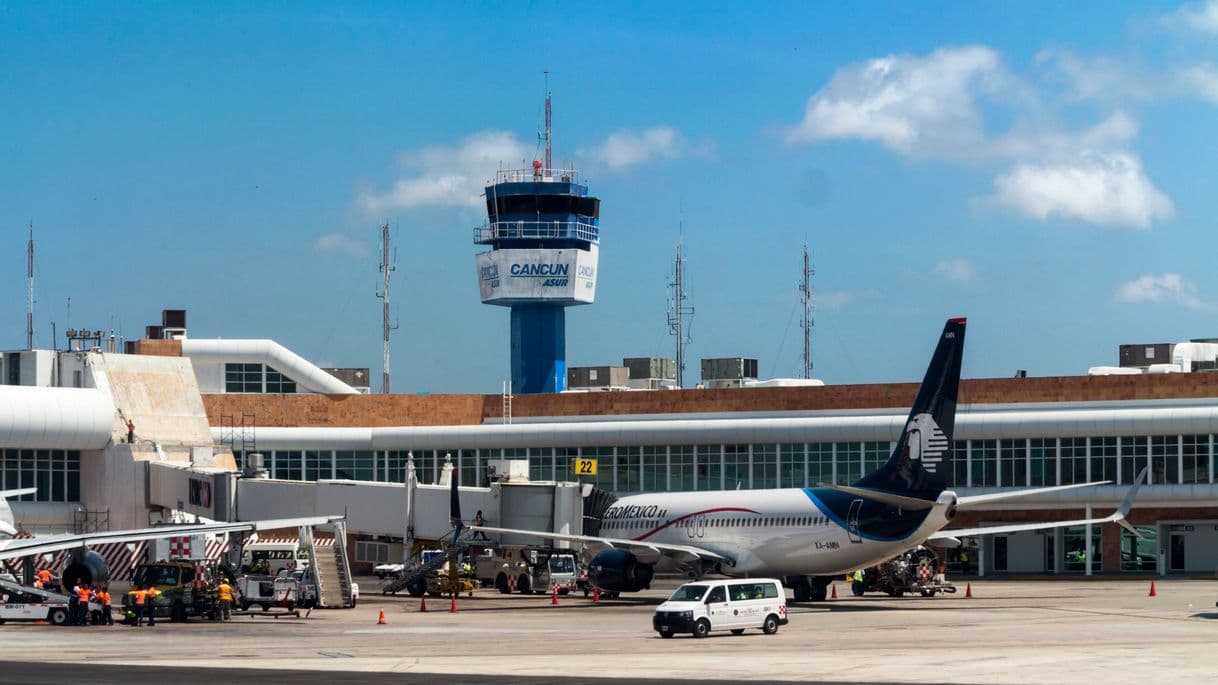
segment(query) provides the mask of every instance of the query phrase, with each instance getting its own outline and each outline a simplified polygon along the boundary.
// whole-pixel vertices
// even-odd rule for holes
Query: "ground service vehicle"
[[[66,625],[68,620],[69,596],[25,586],[6,580],[0,580],[0,624],[9,621],[36,621],[41,620],[56,625]]]
[[[528,594],[537,592],[549,594],[556,585],[559,593],[565,595],[579,587],[579,576],[574,555],[570,553],[549,553],[532,550],[497,550],[489,556],[482,556],[477,559],[476,575],[484,586],[494,586],[503,594],[517,592]]]
[[[168,618],[174,621],[183,621],[192,616],[208,616],[214,613],[216,601],[213,592],[216,579],[223,575],[232,582],[232,574],[223,567],[213,564],[202,564],[187,560],[172,560],[140,564],[133,573],[132,582],[133,589],[153,585],[160,593],[149,609],[158,618]],[[129,593],[123,606],[134,605],[134,600]]]
[[[892,597],[900,597],[907,592],[912,593],[916,592],[925,597],[930,597],[937,593],[954,593],[957,589],[944,578],[943,574],[938,572],[938,559],[933,551],[924,547],[918,547],[888,561],[864,570],[862,581],[852,577],[851,588],[854,596],[861,596],[867,592],[883,592]]]
[[[300,545],[299,541],[256,542],[249,543],[242,548],[241,570],[246,573],[254,573],[266,575],[277,575],[284,570],[293,571],[309,567],[309,552]]]
[[[705,637],[713,630],[728,630],[737,635],[750,628],[759,628],[766,634],[775,634],[779,627],[788,623],[785,593],[780,579],[738,579],[694,582],[679,587],[668,600],[657,607],[653,616],[653,628],[664,638],[672,638],[677,632],[690,633],[697,638]]]
[[[240,610],[247,611],[255,605],[265,612],[273,608],[284,608],[291,612],[301,605],[301,584],[297,578],[287,575],[276,577],[265,575],[241,575],[236,580],[235,589],[240,598],[239,603]]]

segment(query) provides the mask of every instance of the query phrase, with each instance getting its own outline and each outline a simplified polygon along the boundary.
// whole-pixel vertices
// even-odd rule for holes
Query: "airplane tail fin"
[[[946,487],[952,467],[952,443],[966,323],[966,318],[950,318],[946,323],[903,430],[888,461],[878,469],[855,483],[854,487],[886,491],[905,497],[934,500]]]

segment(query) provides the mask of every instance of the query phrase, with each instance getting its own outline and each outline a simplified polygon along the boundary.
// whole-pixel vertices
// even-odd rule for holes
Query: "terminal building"
[[[646,492],[792,487],[851,483],[886,460],[916,391],[917,383],[524,394],[505,404],[501,395],[367,395],[271,341],[196,340],[180,337],[132,341],[124,350],[16,351],[0,355],[0,488],[38,487],[38,492],[12,504],[18,522],[34,533],[145,526],[156,517],[200,515],[215,518],[335,513],[304,509],[344,507],[364,518],[348,527],[358,538],[355,562],[377,561],[402,537],[401,489],[410,463],[422,491],[437,487],[450,465],[471,510],[485,507],[489,525],[520,526],[516,508],[488,479],[488,466],[527,463],[528,483],[576,482],[573,459],[596,458],[599,468],[585,483],[618,495]],[[1113,484],[1047,495],[959,516],[954,526],[1084,518],[1114,509],[1139,470],[1149,465],[1150,475],[1129,519],[1145,536],[1137,539],[1116,525],[983,537],[973,543],[981,572],[987,574],[1214,573],[1218,563],[1218,488],[1214,480],[1215,437],[1218,433],[1218,373],[1149,373],[962,380],[952,470],[953,485],[963,494],[1104,480]],[[551,527],[580,516],[569,490],[556,486],[547,496],[555,509]],[[138,440],[125,442],[129,418]],[[581,530],[593,534],[596,523],[585,518]]]

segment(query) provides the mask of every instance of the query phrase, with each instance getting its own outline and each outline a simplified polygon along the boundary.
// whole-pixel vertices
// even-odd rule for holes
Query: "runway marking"
[[[353,635],[368,634],[425,634],[448,633],[454,634],[469,633],[484,633],[489,632],[500,633],[507,632],[515,634],[549,634],[565,632],[557,629],[539,629],[517,628],[506,630],[500,626],[472,627],[436,627],[418,626],[395,628],[346,630],[343,634]]]

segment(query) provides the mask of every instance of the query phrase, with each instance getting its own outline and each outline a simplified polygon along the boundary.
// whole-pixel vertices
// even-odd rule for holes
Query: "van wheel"
[[[665,639],[669,639],[675,636],[673,632],[660,632],[660,636]]]
[[[730,631],[732,635],[742,635],[745,631],[745,629],[740,628],[742,629],[731,629],[731,631]]]
[[[54,625],[61,626],[67,624],[67,611],[62,608],[56,608],[51,611],[48,617],[50,622]]]
[[[779,627],[779,623],[778,618],[772,614],[768,616],[763,624],[762,629],[763,633],[770,635],[777,634]]]
[[[698,638],[704,638],[708,636],[711,628],[710,623],[705,619],[699,619],[695,624],[692,631],[693,637]]]
[[[498,591],[502,594],[509,594],[512,592],[506,575],[500,572],[496,579],[495,585]]]

